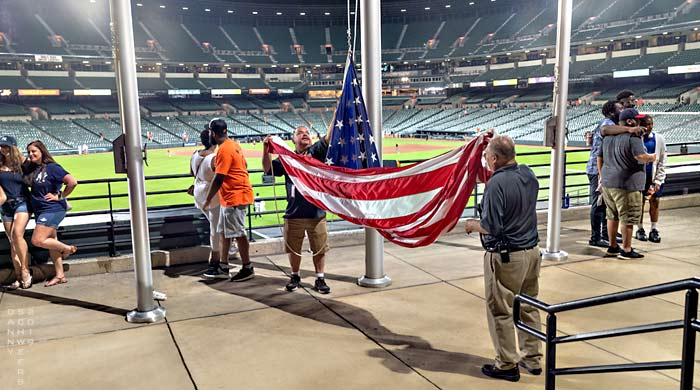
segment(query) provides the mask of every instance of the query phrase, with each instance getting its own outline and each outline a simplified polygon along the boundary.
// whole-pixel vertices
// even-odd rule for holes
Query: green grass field
[[[114,173],[113,157],[111,153],[98,153],[100,154],[57,156],[55,160],[80,181],[111,178],[125,178],[126,175]],[[196,148],[173,149],[170,157],[165,149],[148,150],[148,166],[144,168],[146,176],[189,174],[189,156]],[[191,178],[148,180],[146,184],[146,192],[170,190],[181,190],[178,194],[148,195],[147,200],[148,207],[179,204],[193,204],[193,198],[185,193],[185,189],[193,182]],[[404,144],[426,144],[443,147],[448,149],[394,154],[384,154],[384,160],[420,160],[437,156],[452,148],[461,146],[464,142],[456,141],[435,141],[388,138],[384,140],[384,146],[399,144],[399,152]],[[533,156],[522,155],[518,158],[518,162],[530,165],[546,164],[547,166],[533,168],[537,175],[549,175],[550,156],[546,154]],[[98,200],[76,200],[71,202],[73,212],[110,209],[108,199]],[[567,166],[567,172],[571,173],[584,172],[589,151],[583,150],[579,152],[571,152],[566,157],[571,164]],[[106,195],[108,191],[107,183],[99,184],[80,184],[70,197]],[[284,198],[285,191],[283,186],[254,187],[254,191],[262,197],[275,197]],[[265,215],[253,219],[253,226],[278,225],[278,215]],[[111,183],[112,195],[127,194],[127,182]],[[284,210],[287,202],[282,200],[276,202],[266,201],[266,211]],[[543,147],[518,145],[517,150],[519,154],[550,150]],[[584,175],[567,177],[567,186],[588,183],[588,178]],[[118,209],[128,208],[128,197],[113,198],[113,208]],[[261,170],[261,158],[247,157],[249,170]],[[571,196],[587,194],[587,186],[567,190]],[[262,183],[262,173],[252,173],[250,179],[254,186]],[[242,144],[243,149],[262,151],[262,144]],[[544,188],[549,185],[549,179],[540,179],[540,186]],[[671,162],[693,159],[688,157],[673,157]],[[540,194],[541,199],[548,197],[548,192],[545,188]],[[276,179],[281,183],[281,178]]]

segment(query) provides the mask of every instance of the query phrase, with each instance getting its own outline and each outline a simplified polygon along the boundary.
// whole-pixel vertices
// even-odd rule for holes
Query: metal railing
[[[700,278],[695,277],[682,280],[641,288],[551,305],[525,295],[516,295],[513,307],[513,320],[517,328],[545,342],[545,390],[555,390],[556,376],[587,374],[676,369],[681,369],[681,390],[689,390],[693,388],[693,383],[696,337],[696,332],[700,331],[700,323],[697,318],[698,304],[698,294],[697,290],[700,286]],[[561,344],[607,338],[673,330],[683,328],[683,343],[681,360],[644,362],[636,363],[558,368],[556,364],[557,345]],[[686,290],[684,319],[600,331],[562,336],[557,336],[557,314],[570,311],[676,292]],[[520,314],[522,305],[529,305],[547,313],[545,333],[522,322]]]
[[[115,193],[114,185],[118,183],[126,183],[127,177],[115,178],[88,180],[79,181],[80,186],[105,184],[106,194],[83,196],[73,196],[68,199],[71,203],[90,200],[104,199],[108,200],[108,209],[101,210],[70,212],[68,216],[110,215],[110,221],[107,231],[108,240],[101,245],[108,245],[110,255],[117,255],[116,247],[118,243],[116,238],[114,213],[127,213],[129,208],[115,208],[113,199],[129,197],[126,192]],[[568,168],[565,173],[563,194],[576,194],[568,197],[577,203],[588,203],[588,179],[584,183],[572,184],[570,179],[579,176],[585,176],[586,172],[571,172]],[[273,210],[262,212],[253,212],[252,206],[249,210],[247,227],[249,239],[254,240],[253,229],[259,229],[279,227],[279,224],[266,225],[258,223],[253,226],[255,216],[282,214],[285,210]],[[566,166],[585,164],[588,160],[588,149],[567,150],[565,161]],[[184,194],[186,189],[175,185],[173,189],[153,191],[146,191],[147,200],[157,196],[177,194]],[[192,177],[188,174],[168,175],[146,176],[145,181],[174,180]],[[480,189],[478,185],[474,188],[473,202],[464,209],[466,214],[476,215],[476,207],[480,194]],[[193,202],[181,204],[175,204],[164,206],[149,206],[148,211],[155,211],[186,207],[193,207]],[[258,198],[267,202],[286,201],[286,195],[284,189],[280,189],[275,196]],[[267,183],[253,184],[253,189],[276,186],[284,188],[284,180],[276,180],[275,183]],[[544,150],[537,152],[520,153],[518,157],[549,156],[551,151]],[[528,165],[536,170],[549,167],[549,162]],[[549,172],[537,175],[538,180],[549,180]],[[399,163],[403,165],[422,161],[424,160],[400,160]],[[673,144],[667,145],[670,147],[684,145],[700,145],[700,141],[695,143]],[[696,162],[682,164],[682,166],[700,166],[700,159]],[[250,175],[263,174],[263,170],[249,170]],[[549,200],[546,196],[538,198],[541,205]],[[544,192],[549,190],[548,185],[540,186],[540,191]],[[684,153],[683,155],[700,155],[700,153]],[[681,155],[682,154],[669,154],[669,157]]]

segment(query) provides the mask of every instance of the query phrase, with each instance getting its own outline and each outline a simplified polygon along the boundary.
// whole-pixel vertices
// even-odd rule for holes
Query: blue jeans
[[[589,199],[591,207],[590,211],[591,233],[591,240],[596,241],[603,239],[607,240],[608,238],[607,222],[606,217],[606,207],[603,201],[599,207],[598,205],[598,201],[602,194],[597,191],[599,174],[594,175],[588,174],[589,182]]]
[[[16,213],[28,213],[28,206],[26,200],[21,200],[9,199],[1,206],[2,212],[2,222],[13,222]]]
[[[48,211],[42,212],[36,215],[35,216],[36,225],[40,225],[57,229],[62,221],[66,217],[66,213],[65,209],[60,211]]]

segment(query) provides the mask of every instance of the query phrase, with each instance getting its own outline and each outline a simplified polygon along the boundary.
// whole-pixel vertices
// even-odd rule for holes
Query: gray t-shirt
[[[629,133],[624,133],[614,136],[607,136],[604,138],[603,145],[598,154],[603,160],[602,183],[603,187],[624,189],[630,191],[643,191],[645,183],[645,164],[636,160],[635,157],[647,153],[641,137],[633,136]]]
[[[491,234],[483,236],[483,243],[487,248],[493,247],[502,239],[512,249],[524,249],[532,247],[538,244],[539,240],[537,228],[537,220],[536,209],[539,185],[536,175],[528,166],[513,164],[497,169],[488,182],[481,203],[481,218],[480,225]]]

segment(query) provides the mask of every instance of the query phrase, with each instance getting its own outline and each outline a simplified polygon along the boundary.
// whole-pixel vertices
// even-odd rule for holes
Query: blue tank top
[[[28,192],[28,187],[24,182],[22,174],[17,172],[7,171],[0,171],[0,185],[5,193],[8,200],[25,200]]]
[[[644,145],[646,149],[648,154],[653,154],[655,153],[656,145],[656,139],[655,135],[652,131],[649,135],[645,135],[643,138],[644,142]],[[651,174],[653,167],[653,163],[649,163],[647,164],[646,165],[646,170],[647,174]]]

